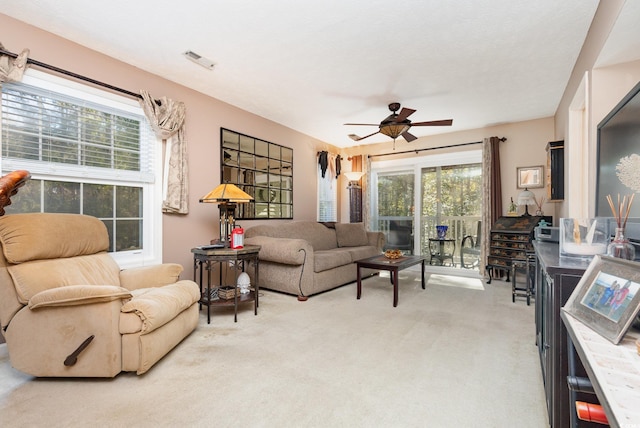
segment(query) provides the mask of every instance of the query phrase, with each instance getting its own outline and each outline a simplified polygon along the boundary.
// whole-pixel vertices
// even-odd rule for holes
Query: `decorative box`
[[[219,287],[218,290],[218,297],[221,299],[225,299],[225,300],[234,298],[234,292],[238,294],[239,297],[240,293],[237,287],[227,286],[224,287]]]

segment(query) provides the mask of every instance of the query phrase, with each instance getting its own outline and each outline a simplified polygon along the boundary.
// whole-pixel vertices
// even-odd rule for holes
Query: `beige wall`
[[[589,175],[589,194],[593,196],[589,200],[589,211],[591,214],[595,213],[596,174],[597,168],[597,126],[640,80],[640,60],[607,67],[594,69],[591,74],[591,101],[591,119],[589,124],[590,128],[589,150],[591,162],[589,170],[594,172]],[[640,140],[638,143],[638,151],[640,154]]]
[[[569,204],[578,202],[571,200],[572,195],[567,195],[567,189],[574,189],[577,180],[587,183],[583,196],[586,200],[586,214],[592,217],[595,213],[596,173],[597,169],[597,125],[640,80],[640,61],[633,61],[599,68],[595,66],[603,48],[620,15],[625,13],[624,5],[628,0],[611,0],[600,4],[555,116],[555,139],[565,140],[565,172],[569,167],[569,158],[572,150],[582,150],[585,154],[583,167],[578,170],[574,170],[575,174],[565,174],[565,203],[560,203],[557,210],[558,216],[567,217],[574,211]],[[572,103],[577,99],[585,99],[585,130],[583,135],[574,138],[575,134],[571,132],[571,115]]]
[[[0,14],[1,42],[7,50],[17,53],[26,48],[30,48],[30,58],[134,92],[144,89],[156,97],[164,96],[184,102],[187,110],[186,129],[190,167],[189,181],[190,189],[189,206],[191,211],[187,216],[163,215],[163,261],[177,262],[185,267],[184,278],[192,275],[192,256],[189,249],[218,237],[216,226],[218,219],[217,205],[197,203],[199,199],[220,182],[219,156],[220,138],[220,126],[292,148],[294,149],[294,215],[296,220],[316,220],[315,182],[316,178],[316,151],[325,149],[337,152],[334,148],[315,139],[222,102],[79,45]],[[242,222],[244,228],[251,222]]]

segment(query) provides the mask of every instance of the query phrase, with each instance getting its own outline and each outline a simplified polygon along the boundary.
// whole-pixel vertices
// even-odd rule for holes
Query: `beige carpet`
[[[199,328],[144,376],[124,373],[113,379],[33,379],[10,368],[6,345],[0,345],[0,426],[23,427],[47,426],[166,427],[190,426],[223,427],[547,427],[540,363],[534,342],[534,306],[521,301],[511,302],[510,285],[502,280],[488,285],[479,280],[431,274],[426,290],[421,290],[419,276],[411,271],[402,271],[398,306],[394,309],[388,276],[365,279],[361,301],[355,298],[355,283],[298,303],[295,297],[264,291],[257,317],[249,305],[241,310],[237,324],[228,310],[214,312],[209,326],[203,310]]]

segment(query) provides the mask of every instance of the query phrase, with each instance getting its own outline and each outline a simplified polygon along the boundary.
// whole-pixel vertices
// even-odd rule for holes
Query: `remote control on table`
[[[211,244],[209,245],[205,245],[198,247],[199,249],[204,250],[215,249],[224,248],[225,245],[223,244]]]

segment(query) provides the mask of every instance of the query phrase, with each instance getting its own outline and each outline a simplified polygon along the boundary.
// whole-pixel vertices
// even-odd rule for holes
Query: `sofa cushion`
[[[365,229],[363,223],[336,223],[335,227],[336,231],[337,242],[339,247],[348,247],[368,245],[368,237]]]
[[[362,259],[375,256],[381,254],[381,251],[377,247],[371,246],[359,246],[357,247],[351,247],[345,248],[349,253],[353,262]]]
[[[259,225],[249,228],[245,232],[245,238],[251,238],[259,236],[266,236],[278,238],[294,238],[306,240],[312,247],[316,251],[326,250],[338,247],[336,236],[336,231],[325,226],[317,222],[303,221],[291,222],[274,225]]]
[[[338,267],[344,265],[350,264],[352,260],[351,254],[347,250],[337,249],[332,250],[318,251],[314,252],[315,259],[314,264],[314,272],[320,272]]]
[[[114,285],[119,286],[119,267],[109,254],[102,253],[93,255],[74,257],[66,259],[60,259],[32,261],[11,266],[7,268],[13,280],[20,303],[27,304],[32,297],[45,290],[58,287],[73,285]]]

